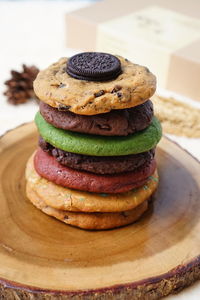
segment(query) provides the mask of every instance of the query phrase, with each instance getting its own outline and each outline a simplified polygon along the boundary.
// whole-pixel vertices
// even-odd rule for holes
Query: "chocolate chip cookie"
[[[57,62],[53,64],[48,68],[40,72],[34,82],[34,90],[39,99],[53,107],[66,109],[77,114],[86,115],[92,115],[105,113],[115,109],[123,109],[133,107],[143,103],[147,100],[154,94],[156,87],[156,78],[147,68],[131,62],[119,56],[115,56],[119,59],[121,66],[121,72],[115,80],[103,81],[95,81],[79,80],[69,75],[66,71],[66,67],[68,62],[68,58],[62,58]]]

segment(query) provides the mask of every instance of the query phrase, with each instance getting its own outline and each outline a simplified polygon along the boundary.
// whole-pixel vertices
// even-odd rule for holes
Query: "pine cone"
[[[14,70],[11,71],[11,75],[12,75],[11,79],[7,80],[5,83],[6,87],[7,85],[7,89],[4,93],[5,97],[6,95],[9,103],[16,105],[18,104],[27,102],[30,98],[34,98],[37,99],[37,98],[33,90],[33,82],[38,74],[39,70],[38,68],[34,66],[30,66],[30,67],[23,64],[22,67],[23,67],[23,71],[22,72],[18,72]]]

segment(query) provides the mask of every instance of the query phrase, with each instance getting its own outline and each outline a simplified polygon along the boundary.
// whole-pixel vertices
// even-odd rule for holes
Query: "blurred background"
[[[88,6],[92,1],[36,1],[14,0],[12,1],[0,1],[0,42],[1,46],[0,53],[0,93],[1,97],[0,122],[0,134],[3,134],[5,131],[15,127],[22,123],[33,120],[35,113],[38,109],[38,105],[35,101],[29,100],[22,104],[10,104],[8,97],[2,94],[8,89],[4,83],[7,80],[12,79],[11,70],[22,71],[22,64],[29,66],[33,65],[40,69],[44,68],[58,59],[63,56],[69,56],[77,51],[66,48],[66,27],[65,22],[66,14],[79,8]]]
[[[43,69],[63,56],[70,56],[78,52],[88,50],[95,50],[109,52],[122,55],[136,63],[143,64],[150,68],[156,75],[158,79],[158,86],[157,93],[153,99],[156,114],[161,120],[165,134],[177,142],[200,160],[200,1],[196,0],[185,1],[157,0],[101,0],[97,1],[87,0],[67,0],[63,1],[53,0],[30,1],[22,0],[0,1],[0,99],[1,103],[0,114],[0,135],[13,128],[23,123],[32,121],[38,108],[38,103],[34,96],[31,85],[34,77],[39,69]],[[200,286],[197,284],[178,295],[176,299],[198,300],[200,296]],[[175,299],[174,295],[167,299]]]

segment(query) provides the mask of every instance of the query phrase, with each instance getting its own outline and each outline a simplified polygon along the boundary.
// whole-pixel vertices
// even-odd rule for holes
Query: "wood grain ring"
[[[158,146],[157,156],[160,178],[160,184],[155,196],[151,209],[140,222],[120,229],[91,233],[67,226],[41,213],[31,205],[25,196],[25,187],[24,172],[26,161],[36,147],[37,142],[35,126],[31,123],[20,127],[8,133],[0,139],[0,199],[1,203],[0,220],[0,258],[1,262],[0,277],[0,299],[46,299],[50,300],[59,299],[107,299],[145,299],[158,299],[171,293],[176,292],[200,278],[200,239],[199,235],[200,225],[199,177],[200,173],[199,163],[174,143],[164,138]]]

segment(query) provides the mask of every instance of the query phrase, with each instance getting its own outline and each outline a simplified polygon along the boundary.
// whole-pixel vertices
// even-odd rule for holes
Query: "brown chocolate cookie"
[[[118,110],[112,110],[111,112],[92,116],[87,116],[75,114],[67,110],[68,109],[64,106],[59,109],[51,107],[47,104],[40,102],[40,112],[45,120],[49,123],[58,128],[66,130],[91,134],[110,136],[126,136],[142,130],[149,126],[152,120],[153,114],[153,103],[149,100],[144,103],[133,108]]]
[[[74,169],[79,170],[90,172],[98,174],[114,174],[126,172],[135,170],[143,165],[151,162],[154,157],[155,151],[154,149],[146,152],[133,155],[117,156],[107,157],[109,156],[92,156],[77,154],[69,152],[64,151],[60,149],[54,147],[47,142],[41,137],[39,139],[39,145],[42,149],[44,151],[55,157],[58,162],[63,165]]]
[[[142,186],[154,172],[156,167],[156,163],[154,159],[150,164],[144,165],[137,170],[125,173],[118,174],[112,175],[98,175],[87,172],[75,170],[62,165],[57,162],[55,158],[45,153],[42,149],[38,149],[35,155],[34,160],[34,165],[35,169],[40,176],[48,180],[53,182],[58,185],[78,190],[91,192],[98,193],[122,193],[127,192],[135,188]]]

